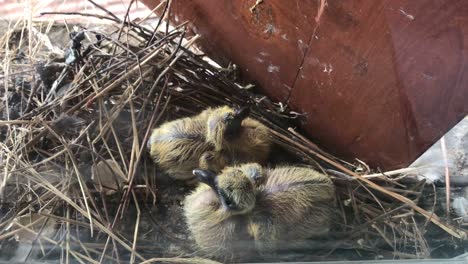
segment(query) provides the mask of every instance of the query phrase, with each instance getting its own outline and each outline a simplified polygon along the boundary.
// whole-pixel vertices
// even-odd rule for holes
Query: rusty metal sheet
[[[426,0],[422,1],[400,0],[391,1],[375,0],[371,1],[307,0],[284,1],[280,0],[252,0],[240,1],[194,0],[190,1],[172,0],[172,22],[191,21],[191,29],[203,37],[200,44],[206,53],[222,63],[235,62],[247,77],[259,84],[260,89],[275,100],[287,102],[294,110],[307,113],[307,121],[303,126],[309,136],[329,151],[346,158],[358,157],[372,165],[387,169],[408,165],[451,127],[468,113],[468,2],[461,0]],[[159,0],[143,0],[151,9],[159,4]]]

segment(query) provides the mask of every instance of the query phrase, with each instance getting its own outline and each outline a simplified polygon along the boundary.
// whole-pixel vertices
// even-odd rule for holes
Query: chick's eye
[[[233,201],[225,192],[221,190],[220,193],[221,198],[224,200],[226,206],[231,207],[235,206]]]
[[[231,207],[233,204],[232,200],[228,198],[226,198],[225,201],[227,206]]]

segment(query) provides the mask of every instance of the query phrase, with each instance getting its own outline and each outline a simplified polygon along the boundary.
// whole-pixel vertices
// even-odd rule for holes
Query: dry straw
[[[161,29],[161,20],[152,28],[116,16],[94,2],[89,1],[106,14],[64,13],[60,14],[96,17],[114,23],[103,30],[80,27],[71,34],[71,41],[66,50],[56,47],[48,35],[56,26],[50,24],[35,24],[29,19],[10,24],[7,33],[0,39],[2,115],[0,123],[0,191],[3,204],[0,222],[0,239],[3,246],[10,243],[17,234],[28,232],[33,246],[49,244],[35,256],[41,259],[53,258],[53,252],[59,252],[61,260],[82,262],[123,261],[140,262],[203,263],[207,261],[194,256],[194,248],[160,249],[147,234],[156,228],[163,239],[170,239],[171,231],[163,230],[167,223],[150,220],[152,227],[142,220],[149,208],[160,205],[159,197],[165,192],[156,182],[154,165],[147,157],[145,146],[151,129],[166,120],[194,114],[209,106],[220,105],[250,105],[254,116],[270,128],[276,143],[294,159],[331,175],[337,184],[340,218],[333,239],[311,252],[308,259],[333,259],[341,256],[336,252],[353,251],[353,256],[395,258],[415,258],[430,257],[434,249],[430,238],[436,228],[436,240],[455,245],[466,238],[467,230],[435,215],[436,193],[423,182],[404,176],[417,173],[407,168],[390,174],[373,173],[362,163],[351,164],[330,155],[292,128],[300,115],[251,91],[250,86],[243,86],[232,72],[215,66],[193,50],[198,36],[186,36],[186,22],[171,29]],[[429,197],[434,201],[434,207],[424,209],[418,205]],[[168,3],[163,2],[158,8],[164,18],[169,12]],[[34,216],[35,222],[16,221],[27,215]],[[56,232],[50,232],[50,224],[46,224],[45,218],[54,223]],[[126,218],[132,218],[133,227],[124,227]],[[99,179],[99,172],[113,178]]]

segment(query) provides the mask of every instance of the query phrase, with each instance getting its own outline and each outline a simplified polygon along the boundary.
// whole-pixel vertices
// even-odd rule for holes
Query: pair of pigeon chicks
[[[215,108],[209,108],[194,117],[188,117],[165,123],[154,130],[148,144],[152,159],[173,178],[181,180],[201,182],[192,194],[187,196],[184,203],[184,212],[188,226],[198,246],[210,255],[222,257],[249,248],[254,248],[260,252],[270,251],[297,244],[306,239],[320,237],[328,233],[335,206],[334,186],[329,177],[309,168],[288,166],[271,169],[263,167],[269,156],[272,143],[268,128],[259,122],[249,117],[249,108],[236,109],[226,106]]]

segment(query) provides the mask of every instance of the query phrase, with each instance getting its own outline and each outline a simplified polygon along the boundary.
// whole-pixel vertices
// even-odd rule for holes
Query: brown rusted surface
[[[308,134],[326,149],[346,158],[358,157],[371,164],[386,169],[407,165],[426,149],[468,112],[468,3],[464,0],[427,0],[423,1],[401,0],[388,1],[378,0],[369,1],[307,0],[284,1],[280,0],[264,0],[255,6],[255,0],[238,1],[198,0],[188,1],[172,0],[172,19],[176,24],[190,19],[192,30],[204,37],[200,44],[207,54],[224,63],[230,60],[239,65],[247,76],[258,83],[261,90],[276,100],[286,102],[295,110],[307,113],[307,122],[304,127]],[[159,0],[144,0],[150,8],[157,5]]]

